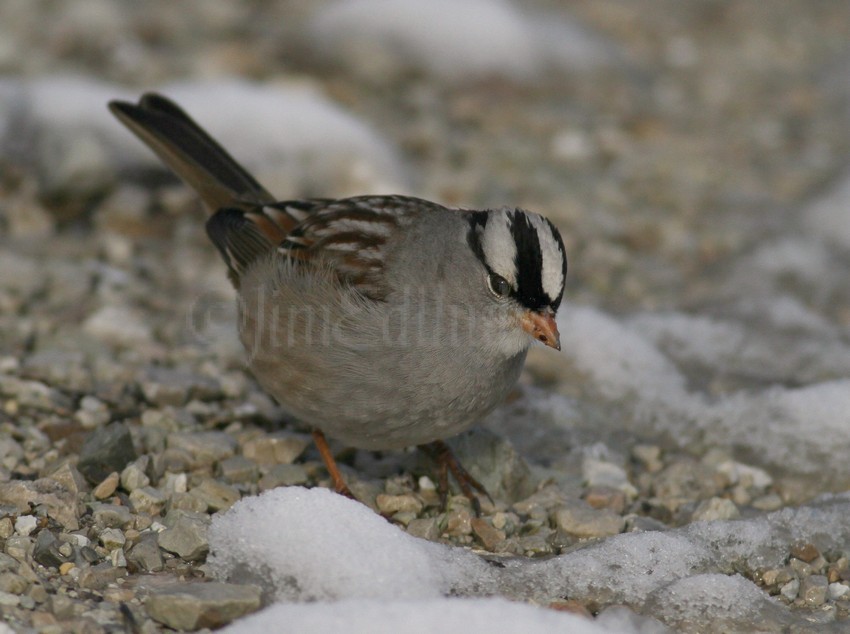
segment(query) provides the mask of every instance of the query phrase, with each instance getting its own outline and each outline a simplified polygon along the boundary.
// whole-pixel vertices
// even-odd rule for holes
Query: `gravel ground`
[[[585,1],[572,3],[573,12],[613,44],[619,54],[612,64],[527,85],[498,80],[448,85],[411,73],[382,82],[318,62],[296,27],[309,2],[189,3],[177,10],[168,2],[146,3],[145,11],[117,2],[9,2],[0,49],[0,70],[22,78],[68,71],[144,87],[178,77],[235,73],[269,82],[307,75],[334,99],[378,129],[407,156],[412,190],[421,196],[459,204],[493,205],[510,202],[548,214],[561,226],[572,264],[569,300],[617,312],[704,307],[726,299],[730,265],[767,237],[783,236],[796,209],[845,168],[850,151],[848,54],[850,7],[846,2],[786,2],[781,11],[765,2]],[[0,612],[13,630],[45,632],[160,631],[162,627],[212,627],[259,608],[260,594],[233,584],[188,584],[203,577],[210,517],[245,496],[283,485],[331,486],[306,428],[288,418],[243,369],[224,268],[205,238],[199,205],[179,184],[121,178],[85,187],[7,155],[0,160]],[[376,454],[335,447],[357,497],[413,535],[507,556],[544,557],[628,530],[662,530],[700,520],[753,517],[843,486],[810,485],[713,446],[681,447],[662,437],[644,438],[625,430],[617,442],[621,455],[575,451],[561,463],[532,452],[501,423],[452,441],[467,468],[483,481],[495,498],[477,518],[460,495],[441,512],[429,463],[414,452]],[[850,552],[820,552],[812,543],[790,544],[786,567],[736,570],[813,622],[850,619]],[[555,370],[547,356],[535,354],[513,399],[541,388],[566,394],[594,406],[591,380]],[[837,286],[826,300],[811,299],[817,313],[840,327],[850,328],[850,291]],[[712,377],[696,369],[691,380],[720,389],[757,383],[753,376]],[[349,183],[302,183],[286,196],[343,194]],[[589,614],[606,606],[600,602],[557,606]]]

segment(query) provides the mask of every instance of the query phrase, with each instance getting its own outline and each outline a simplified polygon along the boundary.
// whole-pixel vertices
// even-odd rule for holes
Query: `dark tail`
[[[275,201],[273,197],[233,158],[177,105],[165,97],[155,93],[148,93],[142,96],[138,104],[113,100],[109,105],[110,111],[157,154],[176,174],[197,191],[212,213],[224,207],[254,207]]]

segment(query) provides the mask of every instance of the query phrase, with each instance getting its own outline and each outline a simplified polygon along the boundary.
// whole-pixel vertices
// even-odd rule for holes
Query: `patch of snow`
[[[441,598],[415,601],[348,600],[331,603],[289,604],[279,603],[244,619],[220,631],[227,634],[247,634],[276,633],[281,631],[281,624],[285,623],[288,631],[316,634],[336,634],[343,631],[349,634],[394,634],[401,632],[408,634],[467,634],[471,632],[486,632],[490,634],[514,634],[518,632],[550,633],[595,634],[617,631],[626,634],[639,630],[622,628],[613,629],[576,615],[496,598],[467,600]]]
[[[785,509],[756,519],[701,522],[666,532],[625,533],[546,560],[507,558],[493,564],[464,549],[415,539],[360,504],[324,489],[278,488],[252,498],[245,498],[214,519],[210,528],[210,571],[217,578],[234,582],[259,584],[272,600],[301,603],[276,606],[231,626],[233,632],[262,632],[280,622],[317,623],[309,630],[323,632],[347,623],[349,632],[372,631],[382,623],[390,624],[386,631],[397,631],[403,614],[413,623],[433,624],[442,617],[440,631],[455,632],[462,624],[487,626],[487,631],[502,632],[498,623],[537,625],[540,632],[564,623],[583,631],[643,631],[622,615],[609,617],[620,626],[601,629],[605,621],[588,622],[501,600],[470,600],[476,597],[499,595],[503,598],[547,603],[565,596],[621,603],[639,610],[649,601],[658,601],[670,621],[683,620],[706,627],[716,619],[754,612],[782,621],[789,612],[744,577],[726,577],[734,565],[757,569],[782,565],[793,542],[810,541],[823,552],[850,541],[850,495],[829,496],[805,506]],[[734,596],[735,615],[728,613]],[[442,598],[450,595],[467,600]]]
[[[376,79],[398,74],[409,69],[426,72],[451,81],[497,75],[517,79],[527,79],[550,67],[584,69],[612,63],[611,45],[576,22],[557,15],[528,13],[507,0],[341,0],[320,8],[311,22],[311,42],[317,52],[361,75]]]
[[[369,126],[323,96],[317,89],[304,83],[263,85],[235,79],[177,82],[156,88],[179,104],[277,196],[284,198],[311,192],[349,194],[366,192],[385,193],[404,191],[405,174],[399,154]],[[159,160],[105,109],[111,99],[137,100],[140,94],[121,86],[88,78],[62,75],[29,79],[8,78],[0,80],[0,147],[8,155],[35,168],[49,188],[96,188],[116,178],[116,168],[166,170]]]

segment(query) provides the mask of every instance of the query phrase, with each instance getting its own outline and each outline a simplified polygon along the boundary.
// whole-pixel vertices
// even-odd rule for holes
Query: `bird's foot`
[[[328,444],[324,434],[318,430],[314,430],[312,434],[314,441],[319,452],[333,482],[335,491],[339,494],[355,500],[357,500],[344,480]]]
[[[441,509],[445,510],[449,489],[448,476],[449,470],[454,477],[463,493],[470,501],[476,516],[481,516],[481,505],[475,492],[487,498],[492,504],[493,500],[483,485],[468,473],[445,442],[439,440],[418,446],[433,460],[437,463],[438,471],[438,480],[437,485],[440,498]]]

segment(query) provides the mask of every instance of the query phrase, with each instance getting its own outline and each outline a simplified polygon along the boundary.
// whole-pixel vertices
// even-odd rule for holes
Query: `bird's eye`
[[[492,272],[487,279],[487,283],[490,291],[498,298],[504,298],[510,293],[510,286],[506,279]]]

